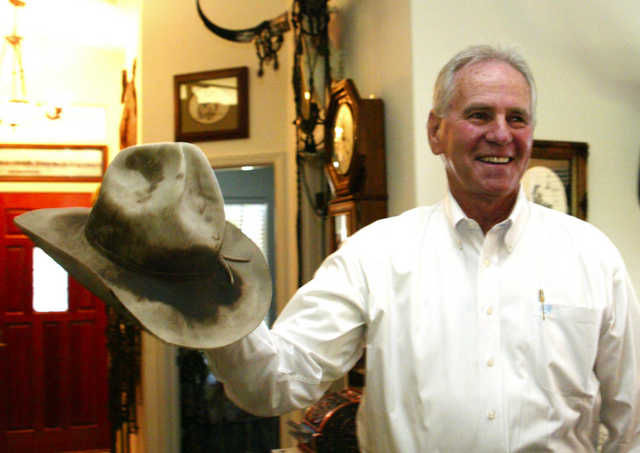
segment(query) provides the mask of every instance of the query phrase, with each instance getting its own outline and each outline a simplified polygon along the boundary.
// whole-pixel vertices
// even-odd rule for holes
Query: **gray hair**
[[[504,62],[510,65],[524,76],[530,88],[531,106],[531,114],[532,124],[535,124],[536,98],[536,87],[532,72],[525,60],[518,51],[512,48],[504,48],[494,47],[487,45],[470,46],[463,50],[450,59],[441,70],[436,80],[433,98],[433,111],[436,116],[440,117],[444,117],[448,112],[456,87],[455,75],[459,70],[468,65],[484,61],[495,60]]]

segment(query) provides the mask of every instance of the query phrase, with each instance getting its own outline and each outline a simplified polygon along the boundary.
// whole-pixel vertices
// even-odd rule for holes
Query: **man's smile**
[[[478,157],[477,160],[478,160],[485,163],[496,164],[507,164],[514,160],[513,159],[512,157],[508,157],[488,156],[484,156],[482,157]]]

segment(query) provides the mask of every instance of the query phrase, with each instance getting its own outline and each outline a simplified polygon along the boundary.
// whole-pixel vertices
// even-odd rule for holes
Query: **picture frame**
[[[174,99],[175,141],[191,142],[249,138],[248,85],[248,68],[244,66],[231,68],[185,74],[174,75]]]
[[[12,144],[2,143],[0,147],[0,181],[29,182],[37,181],[50,182],[100,182],[107,168],[107,157],[108,147],[104,145],[58,144]]]
[[[583,142],[540,140],[534,140],[530,159],[522,181],[527,197],[539,203],[565,212],[583,220],[587,220],[587,170],[588,144]]]

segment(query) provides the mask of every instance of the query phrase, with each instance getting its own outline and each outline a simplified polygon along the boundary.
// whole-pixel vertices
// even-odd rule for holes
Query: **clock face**
[[[528,199],[543,206],[563,212],[568,213],[568,205],[567,198],[563,182],[555,172],[549,168],[541,166],[535,166],[526,170],[522,178],[522,183],[523,189]]]
[[[340,175],[344,175],[348,173],[352,159],[354,148],[354,121],[352,111],[348,103],[342,103],[337,110],[334,123],[333,140],[333,147],[332,164],[336,171]]]

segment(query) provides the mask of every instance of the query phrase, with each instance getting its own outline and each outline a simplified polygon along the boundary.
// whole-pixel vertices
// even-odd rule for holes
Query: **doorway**
[[[194,453],[220,451],[256,453],[268,453],[273,449],[279,448],[279,417],[256,417],[235,406],[224,394],[223,386],[208,369],[205,356],[198,351],[180,349],[178,355],[180,379],[181,429],[181,450]],[[275,274],[274,193],[274,172],[272,166],[246,166],[244,167],[216,169],[215,173],[224,197],[226,219],[238,227],[255,242],[267,259],[273,281]],[[275,285],[273,285],[272,303],[266,321],[270,326],[276,318]]]
[[[78,283],[28,239],[13,223],[13,217],[30,210],[55,207],[90,206],[91,193],[0,193],[0,384],[0,453],[48,453],[90,449],[105,449],[110,447],[108,414],[106,324],[104,304]]]
[[[215,169],[215,173],[224,197],[226,219],[238,227],[255,242],[266,257],[273,283],[275,276],[274,201],[274,174],[272,166],[243,166],[243,167]],[[275,285],[273,285],[272,301],[267,321],[270,326],[275,319],[276,312],[275,301]]]

